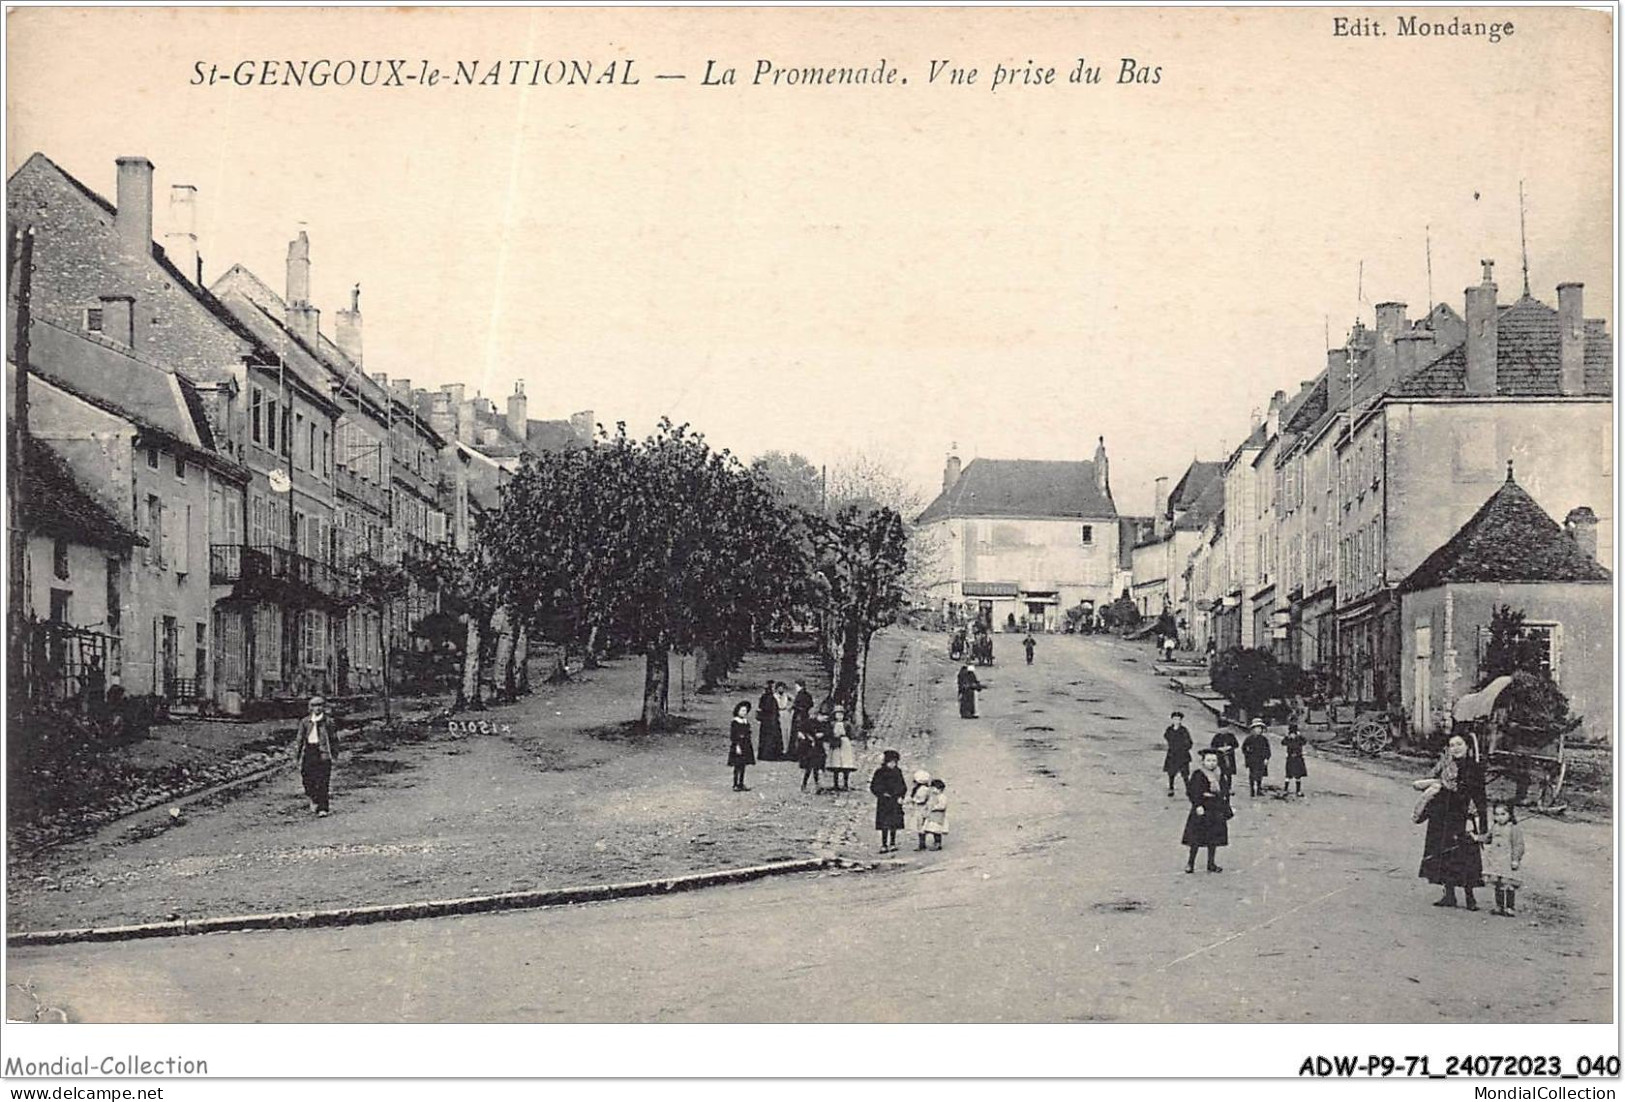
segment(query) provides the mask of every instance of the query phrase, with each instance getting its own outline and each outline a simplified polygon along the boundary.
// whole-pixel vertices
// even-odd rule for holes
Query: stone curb
[[[554,889],[543,889],[452,899],[337,909],[219,917],[96,928],[20,932],[6,936],[8,948],[92,942],[110,942],[239,931],[336,927],[547,907],[664,894],[751,881],[778,875],[818,871],[833,867],[862,871],[876,867],[874,863],[828,856],[629,883]]]

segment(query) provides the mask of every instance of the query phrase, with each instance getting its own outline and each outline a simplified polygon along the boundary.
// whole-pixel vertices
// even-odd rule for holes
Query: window
[[[64,539],[58,538],[53,542],[53,573],[56,578],[66,580],[69,576],[68,542]]]
[[[321,470],[324,477],[331,477],[332,454],[330,436],[324,429],[321,434]]]
[[[282,414],[282,453],[291,459],[293,452],[293,416],[291,408],[285,405]]]
[[[160,452],[158,446],[149,445],[147,449],[146,457],[148,468],[156,470],[159,466],[159,458]]]
[[[1556,684],[1561,684],[1562,624],[1555,622],[1526,622],[1524,626],[1523,637],[1533,643],[1538,668]],[[1489,629],[1487,625],[1481,625],[1478,630],[1477,643],[1478,666],[1482,669],[1485,653],[1489,640]]]
[[[186,462],[183,456],[176,454],[174,461],[174,465],[176,477],[184,481],[186,477],[187,469]]]
[[[184,508],[184,512],[178,513],[181,523],[175,526],[173,537],[175,546],[171,557],[177,574],[186,575],[190,569],[189,555],[190,537],[192,526],[192,506],[188,504]]]
[[[101,307],[92,307],[85,310],[84,321],[84,326],[87,332],[98,333],[104,333],[104,314]]]
[[[278,414],[278,401],[270,398],[267,403],[266,434],[266,446],[273,452],[277,450]]]
[[[160,567],[164,566],[164,552],[163,503],[156,495],[148,495],[146,517],[147,561]]]
[[[262,429],[262,418],[264,402],[264,392],[256,386],[251,388],[250,407],[251,439],[257,444],[263,442]]]
[[[55,623],[64,624],[71,623],[71,591],[62,589],[52,588],[50,592],[50,620]]]
[[[1093,525],[1082,525],[1080,528],[1080,544],[1087,546],[1092,545],[1093,541]]]
[[[326,614],[318,611],[307,611],[300,616],[300,647],[302,664],[308,668],[324,668],[326,663],[326,639],[327,633]]]

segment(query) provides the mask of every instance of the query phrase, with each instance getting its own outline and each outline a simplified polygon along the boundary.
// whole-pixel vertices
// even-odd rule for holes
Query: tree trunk
[[[840,637],[840,651],[838,668],[833,695],[834,701],[846,707],[849,715],[856,716],[856,702],[859,678],[859,663],[861,648],[861,633],[857,625],[848,625],[842,631]]]
[[[493,626],[497,633],[496,649],[494,658],[495,676],[501,688],[497,690],[501,699],[508,700],[514,699],[515,676],[513,666],[513,661],[515,653],[513,632],[511,626],[512,618],[500,611]]]
[[[596,669],[601,667],[598,659],[598,641],[600,633],[600,627],[595,622],[590,629],[583,657],[583,669]]]
[[[458,709],[483,710],[484,705],[480,695],[480,659],[481,639],[478,615],[470,613],[467,617],[464,651],[462,684],[459,691],[457,705]]]
[[[382,683],[385,725],[386,729],[392,726],[392,709],[389,660],[390,652],[390,629],[391,625],[390,604],[386,603],[380,610],[380,637],[382,651],[381,658]]]
[[[670,725],[669,694],[669,651],[663,638],[652,644],[646,654],[642,723],[647,731],[665,730]]]
[[[861,657],[859,665],[855,711],[860,730],[865,731],[872,729],[873,723],[866,710],[866,696],[868,679],[867,671],[872,635],[866,633],[862,636]]]
[[[529,666],[529,643],[528,628],[522,626],[518,633],[515,645],[515,654],[514,661],[517,672],[515,690],[517,695],[530,695]]]

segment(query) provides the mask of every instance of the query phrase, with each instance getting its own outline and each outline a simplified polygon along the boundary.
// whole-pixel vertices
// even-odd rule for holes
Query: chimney
[[[475,408],[474,403],[469,400],[458,400],[456,404],[456,424],[455,433],[458,440],[472,444],[477,444]],[[456,394],[460,395],[462,391],[461,384],[457,384]]]
[[[126,295],[108,295],[100,297],[100,304],[102,312],[102,327],[101,334],[105,338],[123,345],[128,348],[134,349],[134,317],[133,310],[134,298]]]
[[[1103,435],[1099,439],[1094,457],[1095,479],[1098,491],[1105,497],[1109,499],[1111,495],[1109,480],[1109,468]]]
[[[943,477],[942,492],[947,493],[956,485],[960,477],[962,468],[960,458],[951,452],[946,459]]]
[[[1580,395],[1584,392],[1585,326],[1583,311],[1583,283],[1566,282],[1557,285],[1560,335],[1560,392],[1564,395]]]
[[[1348,348],[1337,348],[1327,350],[1326,368],[1329,381],[1333,383],[1346,380],[1348,364]]]
[[[1160,538],[1165,536],[1170,528],[1172,519],[1170,515],[1169,490],[1170,479],[1165,476],[1154,479],[1154,526],[1156,535]]]
[[[150,256],[153,242],[153,165],[146,157],[129,156],[117,158],[117,207],[115,215],[115,227],[124,246],[133,254]]]
[[[489,447],[499,443],[499,431],[493,426],[482,426],[479,431],[479,444],[483,447]]]
[[[395,377],[390,384],[390,388],[394,397],[404,403],[411,405],[413,400],[411,382],[409,378]]]
[[[510,432],[521,442],[527,441],[528,421],[528,401],[525,394],[523,380],[516,380],[514,391],[507,399],[506,422]]]
[[[362,320],[359,304],[360,285],[356,284],[352,289],[349,309],[337,311],[335,339],[340,350],[354,363],[359,366],[363,361]]]
[[[595,426],[594,410],[585,410],[572,414],[569,420],[573,431],[577,439],[584,444],[591,444],[594,438]]]
[[[176,184],[170,188],[169,219],[170,231],[165,235],[164,244],[165,251],[178,270],[201,286],[201,259],[198,253],[198,242],[196,230],[196,204],[197,190],[195,186]]]
[[[1564,530],[1575,542],[1581,551],[1589,558],[1595,561],[1597,557],[1597,534],[1598,518],[1589,506],[1581,506],[1570,510],[1565,519]]]
[[[447,440],[457,439],[455,405],[443,386],[441,391],[431,395],[429,421],[431,428]]]
[[[1497,318],[1496,285],[1493,281],[1493,260],[1483,260],[1483,279],[1480,285],[1466,288],[1467,335],[1466,366],[1466,391],[1469,396],[1488,396],[1496,393],[1497,375]]]
[[[310,261],[308,235],[302,229],[296,238],[288,244],[286,280],[287,320],[289,329],[308,344],[315,347],[319,330],[319,313],[309,302]]]
[[[1405,332],[1395,339],[1395,357],[1394,380],[1398,381],[1406,378],[1420,367],[1431,361],[1434,349],[1434,337],[1429,330]]]
[[[1272,439],[1279,435],[1281,413],[1287,402],[1287,396],[1283,390],[1279,390],[1271,397],[1266,418],[1266,439]]]
[[[387,391],[389,388],[389,377],[387,373],[383,372],[371,373],[371,377],[375,383]]]
[[[1398,376],[1396,342],[1407,330],[1407,304],[1396,302],[1386,302],[1376,305],[1376,340],[1374,352],[1375,386],[1379,391],[1386,388]]]

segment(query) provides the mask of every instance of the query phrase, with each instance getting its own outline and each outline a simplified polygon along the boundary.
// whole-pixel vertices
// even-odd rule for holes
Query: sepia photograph
[[[651,1075],[1579,1079],[1560,1099],[1617,1077],[1615,7],[76,7],[20,5],[6,11],[5,1079],[161,1083],[228,1077]],[[478,1068],[399,1026],[482,1026]],[[682,1041],[668,1025],[770,1027],[735,1056],[719,1028]],[[1198,1054],[1215,1026],[1246,1027],[1218,1053]],[[885,1030],[940,1025],[1023,1028],[955,1034]]]

